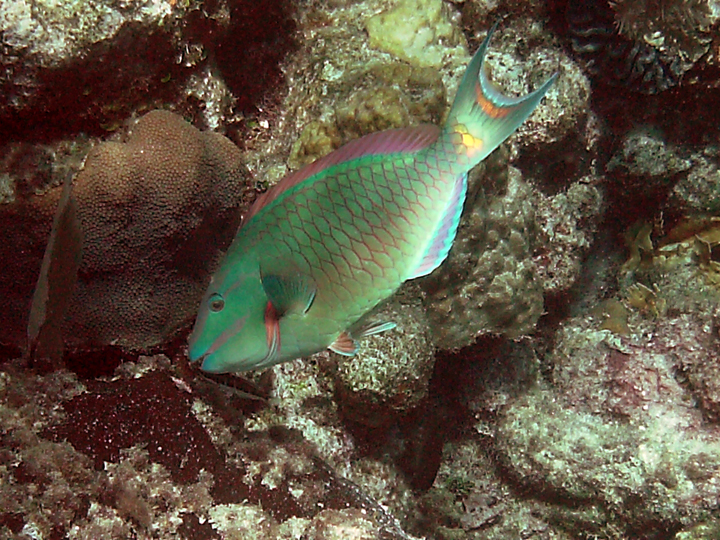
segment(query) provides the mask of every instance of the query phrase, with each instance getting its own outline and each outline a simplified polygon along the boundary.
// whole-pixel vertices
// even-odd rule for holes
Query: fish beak
[[[202,352],[199,347],[196,340],[193,339],[193,336],[191,336],[187,352],[189,361],[193,363],[203,359],[208,354]]]
[[[209,373],[224,373],[228,372],[227,366],[223,365],[221,361],[220,363],[216,355],[206,354],[197,360],[202,361],[201,366],[202,371]]]

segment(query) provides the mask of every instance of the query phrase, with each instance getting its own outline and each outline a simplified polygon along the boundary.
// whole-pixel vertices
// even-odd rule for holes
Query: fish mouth
[[[208,351],[202,352],[195,350],[195,347],[191,344],[188,350],[188,357],[190,362],[194,364],[199,364],[201,370],[210,373],[217,373],[221,371],[218,367],[216,362],[213,357],[215,356],[212,351]]]
[[[197,360],[202,362],[200,366],[201,370],[208,373],[224,373],[228,372],[227,366],[218,361],[216,356],[211,354],[206,354]]]
[[[210,373],[219,373],[223,370],[217,365],[217,361],[213,357],[214,355],[210,352],[200,353],[196,352],[194,353],[191,346],[188,352],[189,363],[198,364],[201,370]]]
[[[208,351],[201,351],[196,339],[191,335],[188,341],[188,348],[187,353],[189,361],[192,363],[202,360],[208,355]]]

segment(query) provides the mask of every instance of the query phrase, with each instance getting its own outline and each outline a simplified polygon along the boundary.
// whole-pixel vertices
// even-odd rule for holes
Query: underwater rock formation
[[[603,316],[573,318],[559,326],[554,346],[546,361],[549,380],[511,403],[501,416],[496,436],[502,464],[521,482],[530,488],[579,502],[575,509],[556,509],[566,522],[601,535],[621,525],[630,535],[636,531],[677,530],[708,519],[718,508],[719,449],[716,435],[719,416],[718,356],[720,345],[716,330],[720,293],[715,265],[697,254],[703,240],[715,243],[712,226],[679,242],[666,241],[651,255],[647,254],[631,274],[636,283],[623,288],[623,325],[608,324],[606,317],[621,316],[608,312]]]
[[[534,186],[531,177],[526,179],[520,170],[508,166],[507,161],[521,165],[525,153],[541,160],[543,149],[563,145],[568,140],[580,138],[592,146],[587,109],[590,92],[589,82],[578,67],[557,48],[549,45],[533,53],[539,73],[518,74],[499,67],[519,63],[522,52],[520,37],[529,34],[539,41],[543,39],[543,29],[539,23],[526,20],[524,27],[519,20],[499,32],[499,50],[491,51],[488,56],[494,79],[507,93],[520,94],[537,79],[542,79],[542,72],[560,68],[562,73],[555,88],[509,142],[510,156],[499,151],[488,159],[486,172],[471,177],[470,193],[455,243],[445,264],[422,283],[429,294],[427,305],[435,342],[438,347],[451,349],[470,345],[479,334],[494,333],[515,337],[531,332],[543,311],[544,291],[556,292],[570,287],[578,276],[580,261],[589,245],[596,216],[600,211],[599,193],[588,194],[589,202],[575,221],[564,225],[570,230],[579,225],[577,245],[571,248],[566,243],[568,239],[544,229],[548,222],[545,216],[535,214],[547,204]],[[553,272],[555,267],[564,277],[546,284],[538,278]],[[581,179],[566,178],[548,180],[570,184]]]
[[[311,120],[303,129],[294,143],[287,161],[290,168],[297,169],[331,152],[346,142],[374,132],[421,123],[439,124],[446,107],[445,87],[436,69],[410,66],[400,62],[390,62],[347,75],[335,84],[329,85],[328,91],[337,99],[326,114],[327,120]]]
[[[569,290],[580,276],[584,257],[591,245],[603,206],[603,196],[599,178],[590,176],[579,179],[562,192],[553,196],[545,195],[525,180],[517,169],[510,167],[507,173],[495,171],[491,162],[488,174],[497,184],[475,200],[462,219],[456,243],[443,267],[423,281],[422,285],[428,292],[427,306],[433,337],[438,347],[446,349],[459,348],[470,344],[480,335],[494,332],[515,338],[532,331],[543,311],[544,294],[556,294]]]
[[[108,120],[96,107],[109,106],[109,98],[116,100],[115,105],[124,100],[137,101],[141,89],[160,85],[161,73],[179,75],[174,58],[173,36],[162,23],[183,15],[179,10],[173,13],[173,2],[135,2],[123,9],[100,2],[61,3],[41,1],[9,0],[0,5],[0,26],[3,30],[3,53],[0,61],[5,73],[0,80],[0,117],[4,126],[12,126],[15,131],[11,137],[23,136],[30,128],[25,122],[41,129],[34,115],[42,112],[70,129],[88,118]],[[46,133],[60,128],[51,124],[43,129]],[[135,96],[121,94],[134,87]],[[84,99],[71,103],[78,94],[84,94]],[[6,139],[11,133],[4,133],[2,138]],[[131,57],[143,61],[128,61]]]
[[[652,94],[662,92],[680,84],[683,76],[707,53],[710,47],[708,2],[701,0],[691,2],[667,0],[622,0],[614,3],[604,0],[569,1],[566,16],[574,50],[584,60],[589,71],[607,84],[624,86],[639,93]]]
[[[98,135],[115,128],[135,112],[174,104],[204,127],[218,128],[220,118],[233,115],[232,105],[242,111],[251,110],[266,90],[280,79],[279,62],[291,47],[294,22],[290,16],[292,6],[283,0],[264,2],[261,8],[254,1],[220,2],[180,2],[168,0],[109,3],[100,1],[70,2],[7,0],[0,5],[0,27],[3,33],[3,48],[0,57],[0,121],[7,129],[0,133],[0,143],[13,139],[49,141],[82,132]]]
[[[334,538],[353,531],[371,538],[409,539],[386,510],[352,483],[333,473],[317,456],[316,451],[293,430],[281,427],[250,431],[243,425],[242,400],[206,390],[212,387],[184,374],[164,356],[146,357],[120,367],[112,379],[81,382],[63,370],[41,377],[5,365],[0,372],[0,502],[0,535],[9,538],[162,538],[275,540],[279,538]],[[211,413],[209,403],[219,408]]]
[[[421,299],[419,287],[409,283],[381,309],[372,316],[383,320],[390,320],[398,324],[393,330],[365,338],[357,355],[351,358],[339,358],[337,369],[337,390],[342,414],[353,421],[373,427],[389,423],[395,414],[408,412],[427,396],[428,385],[435,359],[433,343],[429,335],[425,312]]]
[[[242,76],[254,76],[252,68],[229,79],[236,42],[222,40],[220,69],[201,53],[217,48],[189,48],[198,68],[185,80],[174,70],[168,83],[192,92],[191,105],[177,107],[198,126],[245,127],[242,151],[205,152],[219,136],[202,134],[166,113],[152,113],[142,138],[157,140],[171,124],[177,127],[167,154],[132,137],[96,147],[75,189],[86,200],[92,272],[83,270],[74,313],[87,323],[97,317],[107,343],[113,319],[101,302],[114,296],[120,310],[135,308],[116,336],[139,344],[173,329],[161,320],[176,291],[195,288],[215,257],[202,242],[219,207],[232,221],[257,189],[366,132],[424,122],[439,123],[467,60],[461,29],[471,43],[481,38],[498,13],[507,16],[490,57],[493,79],[504,89],[519,96],[557,68],[563,73],[535,118],[470,178],[472,190],[461,235],[446,269],[438,271],[440,299],[408,289],[412,302],[400,302],[400,329],[364,342],[362,354],[351,361],[325,352],[250,376],[271,397],[248,400],[235,390],[197,377],[183,363],[184,351],[127,362],[105,377],[80,379],[63,369],[44,375],[19,370],[7,354],[0,361],[0,537],[244,539],[413,538],[480,540],[518,538],[574,540],[580,536],[689,540],[716,538],[719,529],[717,425],[720,417],[717,322],[718,244],[717,149],[671,146],[657,135],[620,134],[610,170],[602,170],[611,135],[591,111],[589,81],[548,30],[542,2],[444,2],[439,13],[443,39],[430,39],[433,67],[420,67],[369,45],[367,19],[399,6],[388,1],[338,1],[297,3],[298,48],[283,66],[288,88],[241,121],[231,110]],[[26,311],[57,199],[56,187],[84,156],[93,139],[81,137],[30,149],[19,142],[0,161],[37,164],[37,179],[0,171],[0,216],[7,241],[0,244],[0,261],[13,261],[13,309],[0,294],[0,311],[24,339]],[[637,260],[623,266],[620,222],[663,211],[691,219],[680,235],[658,239],[651,226]],[[188,166],[189,157],[176,150],[183,140],[208,170],[218,160],[247,163],[257,181],[251,187],[240,167],[224,170],[225,191],[211,195],[208,176]],[[580,278],[596,273],[599,258],[607,279],[586,298],[615,301],[590,316],[569,292]],[[197,33],[230,32],[244,4],[218,2],[209,22],[190,27]],[[158,166],[139,168],[137,152],[145,149],[176,173],[170,184],[146,185],[139,178],[157,177]],[[137,226],[143,237],[102,239],[113,218]],[[109,279],[119,267],[141,281],[129,290],[144,302],[117,300],[128,283]],[[665,189],[668,205],[638,205],[639,195]],[[179,252],[160,251],[156,236],[170,232]],[[109,175],[108,161],[136,171],[124,179]],[[436,19],[422,15],[418,33],[431,36]],[[117,190],[89,189],[97,177],[116,183]],[[131,186],[143,192],[146,205],[131,206]],[[461,21],[455,10],[484,16]],[[461,351],[434,351],[436,338],[442,349],[466,345]],[[523,339],[482,336],[492,330]],[[69,332],[72,340],[86,331],[76,325]],[[602,245],[585,260],[597,235]],[[541,65],[527,74],[514,68]],[[122,106],[111,118],[128,117]],[[175,10],[199,8],[177,2]],[[150,201],[170,201],[157,209]]]
[[[707,517],[707,511],[717,507],[718,488],[716,480],[720,465],[714,427],[705,423],[699,411],[691,407],[682,380],[674,374],[682,368],[680,359],[691,352],[702,363],[712,362],[716,354],[707,349],[710,337],[690,318],[683,316],[647,326],[653,329],[629,339],[588,328],[587,322],[573,321],[562,329],[554,356],[553,387],[533,390],[512,404],[501,419],[497,435],[501,460],[514,476],[533,489],[552,493],[578,502],[579,508],[560,510],[569,522],[576,520],[583,529],[599,534],[622,523],[628,532],[683,526]]]
[[[626,134],[622,141],[622,145],[609,161],[606,167],[606,171],[627,175],[643,177],[646,182],[651,182],[647,190],[657,189],[657,185],[652,185],[652,181],[668,183],[671,178],[679,173],[687,171],[691,165],[690,160],[680,154],[679,150],[668,144],[656,134],[646,132],[642,130],[637,130]]]
[[[365,25],[368,32],[370,47],[380,49],[413,65],[440,68],[448,54],[464,54],[464,47],[458,29],[452,24],[447,6],[440,0],[399,0],[393,7],[367,19]]]
[[[681,242],[662,246],[650,264],[655,268],[634,274],[639,278],[655,277],[651,288],[627,287],[621,301],[625,327],[601,323],[611,314],[575,317],[560,323],[547,354],[540,356],[532,349],[541,343],[507,343],[496,351],[484,341],[487,356],[467,351],[476,357],[460,378],[471,382],[461,391],[476,420],[474,433],[445,445],[441,466],[433,487],[421,498],[427,524],[438,538],[502,538],[539,535],[550,530],[560,538],[576,538],[579,533],[613,538],[713,538],[717,528],[720,464],[718,440],[718,360],[720,347],[717,331],[719,292],[717,267],[697,256],[697,241],[692,235]],[[697,235],[716,243],[711,229]]]
[[[450,349],[468,345],[481,333],[502,333],[515,337],[531,331],[543,311],[543,285],[535,279],[532,255],[537,232],[530,186],[523,180],[518,169],[509,169],[506,188],[501,196],[488,201],[477,202],[474,208],[466,208],[453,249],[441,269],[423,281],[423,286],[428,292],[428,314],[434,339],[439,347]]]
[[[537,194],[536,220],[539,226],[538,241],[533,255],[537,279],[542,283],[545,294],[557,294],[571,289],[579,279],[583,271],[583,262],[595,238],[599,221],[602,215],[604,196],[601,186],[602,179],[589,175],[571,184],[565,191],[553,196],[547,196],[541,193]]]
[[[720,170],[720,152],[711,146],[698,153],[694,154],[691,158],[692,166],[687,174],[676,182],[671,191],[669,201],[670,206],[681,210],[683,215],[690,216],[707,216],[720,214]]]

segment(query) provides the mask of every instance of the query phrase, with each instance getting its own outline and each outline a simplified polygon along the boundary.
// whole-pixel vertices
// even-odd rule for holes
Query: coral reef
[[[594,239],[598,222],[602,213],[604,196],[597,177],[589,175],[568,186],[567,190],[551,197],[539,192],[537,200],[536,219],[540,228],[538,242],[533,255],[537,278],[542,284],[545,294],[558,294],[571,289],[579,279],[583,270],[583,261]]]
[[[159,84],[159,73],[177,73],[173,56],[172,35],[162,25],[173,16],[173,2],[135,2],[122,9],[99,2],[28,2],[24,0],[11,0],[0,5],[0,26],[3,30],[3,50],[2,62],[5,75],[1,80],[0,119],[16,128],[20,127],[19,118],[26,119],[43,104],[55,113],[62,113],[57,107],[79,91],[85,93],[86,104],[97,104],[108,97],[93,95],[101,87],[110,91],[113,85],[132,86]],[[98,85],[87,76],[80,77],[70,89],[59,84],[63,73],[79,72],[88,67],[98,76],[109,79]],[[117,62],[114,58],[111,64],[99,70],[102,59],[109,60],[107,52],[114,47],[122,50],[124,58],[141,57],[141,51],[151,51],[153,54],[142,55],[143,62]],[[74,106],[71,113],[79,113],[79,107]],[[66,24],[72,18],[75,24]]]
[[[621,277],[623,326],[612,325],[584,316],[570,319],[560,325],[551,351],[545,359],[547,378],[506,405],[493,432],[494,447],[502,467],[526,489],[548,495],[555,500],[574,500],[574,508],[547,508],[539,513],[572,529],[611,538],[626,535],[651,538],[658,534],[697,529],[698,522],[713,531],[717,513],[717,478],[720,473],[717,444],[718,396],[718,369],[717,304],[720,299],[712,263],[698,255],[703,241],[714,242],[714,221],[708,225],[695,227],[676,240],[685,229],[670,231],[643,258],[622,268],[629,274]],[[475,399],[477,412],[492,410],[492,406]],[[487,432],[488,424],[481,421],[477,430]],[[677,537],[693,537],[689,531]]]
[[[34,2],[11,0],[0,5],[2,40],[0,87],[0,187],[0,219],[5,230],[13,230],[11,241],[3,244],[0,254],[9,264],[0,281],[3,329],[0,333],[0,344],[16,354],[24,346],[26,316],[59,194],[59,187],[68,176],[77,174],[88,151],[102,139],[122,140],[127,117],[137,118],[153,108],[174,109],[199,127],[235,131],[246,128],[242,115],[256,110],[259,100],[271,101],[269,89],[280,79],[279,62],[292,47],[295,21],[285,1],[265,2],[261,10],[255,2],[213,3],[162,1],[109,4],[101,2]],[[140,251],[143,240],[157,254],[155,276],[137,276],[146,283],[131,293],[134,298],[145,295],[144,316],[137,320],[136,331],[123,345],[142,346],[160,342],[190,316],[195,303],[187,296],[207,278],[200,275],[209,269],[237,223],[238,210],[247,202],[238,149],[233,156],[214,156],[218,159],[232,159],[228,170],[220,171],[220,190],[205,201],[219,212],[217,220],[209,207],[192,209],[193,201],[175,201],[192,214],[177,221],[176,237],[164,239],[165,247],[147,238],[131,242]],[[105,305],[76,296],[73,309],[86,329],[76,334],[77,325],[67,333],[77,345],[86,343],[88,325],[107,316]],[[175,287],[184,305],[166,321],[167,311],[151,318],[153,300],[147,289],[160,284],[158,290]],[[98,274],[110,270],[103,263],[120,263],[120,249],[105,262],[91,259],[102,255],[97,244],[84,269],[78,294],[89,281],[114,278]],[[209,241],[173,255],[160,252],[170,243],[188,237],[201,220],[204,228],[194,230],[205,235],[212,226],[218,228]],[[150,220],[145,230],[160,233],[164,226]],[[116,231],[94,232],[94,243]],[[114,218],[139,219],[142,214],[121,216],[118,208]],[[95,334],[90,338],[107,344],[111,339]],[[127,300],[118,299],[128,322]],[[167,163],[183,155],[171,149]],[[140,254],[125,251],[141,267]],[[196,182],[185,174],[173,180]],[[156,206],[143,211],[159,216]],[[199,182],[214,182],[212,173]],[[126,191],[125,206],[134,203]],[[199,256],[200,266],[186,258]],[[144,195],[153,196],[151,186]],[[179,281],[172,285],[177,270]]]
[[[544,288],[553,293],[570,287],[578,275],[580,262],[592,236],[596,214],[600,213],[599,192],[585,186],[587,179],[565,179],[566,185],[575,180],[579,186],[571,194],[585,193],[586,202],[576,201],[581,207],[575,221],[578,238],[570,241],[545,228],[549,223],[547,216],[536,215],[536,210],[547,211],[547,199],[515,168],[506,169],[508,159],[523,167],[522,152],[535,156],[537,149],[560,144],[580,133],[590,147],[594,144],[586,108],[589,97],[589,83],[576,66],[560,52],[550,48],[540,51],[533,65],[549,72],[559,65],[562,73],[557,86],[509,144],[511,148],[510,156],[499,154],[486,161],[487,171],[484,176],[471,177],[471,189],[456,240],[447,262],[422,284],[429,293],[428,308],[435,341],[440,348],[456,348],[468,345],[480,334],[499,333],[515,337],[531,332],[543,311]],[[522,28],[518,22],[499,32],[498,50],[489,52],[490,66],[517,65],[523,63],[519,37],[528,33],[540,42],[543,28],[537,23],[527,21]],[[492,75],[506,92],[522,93],[543,77],[535,73],[518,73],[497,69]],[[557,273],[559,279],[546,283],[536,277]],[[560,195],[555,204],[567,204],[567,196]]]
[[[581,178],[564,191],[554,196],[545,195],[525,181],[518,170],[511,167],[507,173],[490,172],[501,194],[489,192],[486,197],[479,196],[463,217],[456,242],[447,261],[441,269],[423,282],[423,286],[428,292],[428,312],[435,341],[439,347],[451,349],[469,345],[479,334],[498,333],[516,337],[532,331],[543,311],[544,295],[568,291],[580,276],[582,260],[590,246],[602,207],[603,196],[595,176]],[[498,182],[505,173],[507,185]]]
[[[637,41],[644,41],[658,50],[662,56],[675,56],[681,63],[681,69],[685,72],[708,51],[712,39],[709,33],[711,18],[710,2],[706,0],[620,0],[611,4],[619,32]]]
[[[496,472],[496,466],[482,441],[472,440],[446,444],[443,460],[434,485],[421,499],[429,522],[427,526],[433,528],[434,538],[441,540],[467,539],[499,540],[511,538],[556,538],[560,540],[568,540],[574,536],[553,529],[549,519],[543,516],[544,505],[540,502],[518,500],[507,485],[503,485]]]
[[[534,390],[513,403],[500,422],[497,438],[502,462],[522,482],[561,498],[567,497],[582,504],[575,517],[585,530],[605,535],[621,521],[628,532],[679,527],[708,517],[708,512],[716,508],[719,462],[715,427],[705,424],[699,411],[691,406],[691,398],[676,375],[683,358],[703,357],[696,360],[705,364],[717,355],[708,341],[710,336],[685,315],[650,325],[627,339],[589,328],[587,322],[573,321],[563,328],[552,359],[554,387]]]
[[[586,138],[588,107],[590,96],[590,82],[580,68],[548,35],[545,25],[534,19],[520,17],[503,25],[498,30],[497,40],[493,39],[493,46],[488,53],[488,62],[493,81],[509,95],[520,95],[535,87],[553,73],[558,72],[560,76],[549,93],[531,117],[518,130],[517,135],[508,142],[513,148],[512,160],[518,159],[518,153],[531,152],[538,147],[556,144],[560,141],[579,137]]]
[[[640,130],[626,134],[622,142],[622,146],[611,159],[608,163],[606,168],[608,172],[617,171],[627,175],[646,177],[665,180],[689,169],[691,164],[688,159],[678,155],[678,150],[669,145],[656,134]],[[647,188],[654,189],[654,185]]]
[[[400,0],[390,9],[368,18],[365,23],[369,38],[370,47],[379,49],[404,60],[412,65],[416,65],[439,68],[445,60],[447,54],[464,55],[464,49],[457,27],[450,22],[447,7],[439,0]]]
[[[27,15],[44,47],[68,35],[58,54],[33,48],[23,72],[15,42],[0,61],[12,68],[1,81],[0,120],[14,114],[0,158],[0,217],[6,236],[0,254],[9,271],[1,276],[2,331],[0,357],[0,538],[279,538],[494,539],[518,538],[707,539],[717,537],[720,403],[718,168],[717,131],[696,128],[699,117],[681,99],[669,110],[658,101],[623,103],[628,129],[620,131],[582,70],[562,48],[544,2],[334,0],[286,5],[281,2],[159,2],[104,6],[88,19],[93,2],[78,3],[77,28],[52,22],[69,7]],[[185,363],[184,345],[165,340],[190,317],[219,250],[231,240],[239,214],[259,192],[287,173],[357,137],[376,130],[441,121],[467,61],[466,38],[472,48],[496,19],[503,18],[488,58],[493,81],[510,94],[524,94],[553,71],[561,72],[556,85],[532,120],[473,174],[460,234],[445,266],[422,282],[409,284],[375,316],[399,323],[396,329],[362,341],[360,355],[350,359],[327,352],[248,375],[249,384],[228,375],[222,384],[207,380]],[[69,368],[34,373],[15,359],[25,338],[27,311],[63,181],[73,175],[78,219],[86,233],[85,254],[63,333],[74,347],[92,340],[102,348],[87,356],[66,355]],[[707,36],[681,23],[679,10],[656,22],[637,10],[637,22],[614,25],[617,15],[640,2],[627,1],[588,11],[587,30],[610,18],[597,35],[575,38],[604,69],[622,68],[617,82],[655,93],[683,77],[681,90],[695,86],[687,67],[714,62],[715,45],[699,60]],[[160,104],[181,114],[196,126],[226,132],[239,149],[218,134],[199,131],[167,111],[147,114],[127,133],[120,121]],[[164,355],[116,358],[114,346],[145,347],[159,343]],[[141,47],[158,54],[125,70],[116,68]],[[679,131],[655,129],[666,113],[674,113]],[[109,12],[128,15],[102,37],[91,37],[110,28]],[[0,5],[2,16],[27,5],[19,0]],[[697,105],[708,127],[714,118],[705,101]],[[660,110],[640,121],[634,114],[641,106]],[[707,25],[717,24],[717,2],[712,2]],[[638,46],[649,32],[653,51]],[[20,26],[3,22],[15,37]],[[697,148],[681,140],[690,132]]]
[[[445,88],[437,70],[426,67],[417,67],[398,62],[393,62],[371,67],[366,70],[348,75],[327,89],[338,98],[332,105],[334,109],[324,115],[330,117],[325,121],[313,120],[306,125],[293,145],[288,161],[290,168],[299,168],[332,151],[345,142],[373,132],[420,123],[439,123],[445,108]]]
[[[123,347],[141,349],[158,344],[191,317],[220,251],[229,245],[239,223],[239,206],[250,189],[245,182],[246,175],[241,154],[229,140],[219,134],[199,131],[174,114],[155,110],[140,119],[125,143],[108,142],[93,148],[75,182],[74,192],[78,203],[78,218],[84,230],[83,258],[77,290],[66,328],[70,344],[81,346],[85,340],[104,345],[112,341]]]
[[[325,538],[361,530],[369,537],[409,538],[385,510],[350,482],[334,474],[317,456],[315,449],[289,428],[274,427],[261,431],[249,431],[243,425],[241,400],[231,396],[227,402],[216,389],[181,372],[167,357],[157,356],[122,365],[111,379],[80,382],[65,370],[39,377],[6,364],[0,374],[0,409],[2,450],[0,454],[0,536],[18,537],[118,538],[122,537],[235,538],[267,539],[309,537]],[[212,413],[213,427],[208,427],[200,420],[219,398],[222,408]],[[232,440],[234,452],[225,443]]]
[[[428,292],[428,313],[435,341],[441,348],[458,348],[471,343],[480,332],[505,333],[514,337],[531,331],[543,311],[543,285],[535,279],[532,253],[537,233],[531,187],[524,181],[518,169],[509,169],[503,195],[486,201],[478,201],[477,206],[466,208],[453,248],[443,267],[423,283]]]
[[[687,174],[679,178],[673,187],[669,197],[669,206],[679,210],[686,216],[707,216],[720,214],[720,192],[717,188],[720,183],[720,172],[719,163],[720,153],[714,147],[707,147],[700,152],[693,154],[691,158],[692,165]]]
[[[715,283],[700,271],[703,263],[693,256],[693,239],[665,246],[653,261],[658,270],[642,274],[655,276],[654,295],[663,298],[665,309],[659,310],[627,292],[627,333],[598,328],[599,321],[586,315],[562,322],[547,355],[539,358],[531,346],[518,343],[495,347],[484,341],[485,357],[474,354],[459,378],[468,381],[463,391],[467,406],[475,417],[475,432],[445,445],[442,462],[433,487],[421,499],[427,526],[439,538],[474,538],[541,537],[550,530],[559,537],[656,538],[710,538],[717,527],[718,504],[717,392],[719,342],[716,330],[720,294]]]
[[[0,135],[0,142],[21,139],[48,141],[84,131],[98,135],[115,128],[133,112],[174,103],[208,127],[218,125],[220,117],[231,116],[233,102],[242,110],[249,110],[265,91],[280,78],[278,63],[292,44],[293,21],[286,1],[266,1],[261,9],[253,2],[177,2],[173,0],[109,3],[96,1],[74,1],[68,2],[9,0],[0,6],[0,26],[3,30],[3,53],[0,57],[3,73],[0,77],[0,120],[8,129]],[[221,87],[227,87],[235,93],[233,98]]]

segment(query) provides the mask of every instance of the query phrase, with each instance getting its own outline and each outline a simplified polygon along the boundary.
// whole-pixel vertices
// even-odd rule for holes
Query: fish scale
[[[454,240],[465,196],[468,171],[506,139],[531,113],[552,83],[554,77],[522,99],[505,97],[490,84],[481,68],[492,30],[468,66],[444,128],[425,126],[382,132],[358,139],[279,182],[253,206],[206,292],[190,340],[189,359],[202,361],[202,369],[214,372],[259,369],[314,353],[326,348],[348,355],[356,353],[358,338],[391,328],[391,323],[367,321],[367,314],[408,279],[429,274],[443,262]]]

